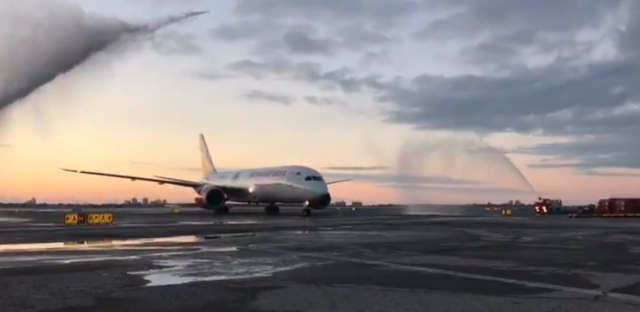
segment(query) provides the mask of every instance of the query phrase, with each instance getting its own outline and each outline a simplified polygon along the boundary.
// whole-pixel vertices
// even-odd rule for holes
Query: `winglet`
[[[72,169],[60,168],[61,167],[57,168],[63,171],[75,173],[80,173],[80,171],[78,170]]]
[[[203,134],[199,134],[200,145],[201,167],[203,177],[207,177],[210,173],[218,172],[214,165],[205,139]]]

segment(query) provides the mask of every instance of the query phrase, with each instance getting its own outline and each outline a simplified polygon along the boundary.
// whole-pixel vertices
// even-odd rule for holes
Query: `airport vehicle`
[[[278,203],[295,204],[302,204],[304,216],[310,216],[312,209],[325,209],[331,202],[331,197],[327,185],[349,181],[348,179],[326,182],[318,171],[310,167],[294,165],[219,172],[214,165],[207,146],[204,136],[200,133],[200,150],[202,177],[200,181],[195,181],[159,176],[152,178],[61,168],[61,170],[75,173],[157,183],[161,185],[166,184],[192,188],[199,195],[194,199],[200,207],[207,210],[211,210],[219,214],[228,214],[230,209],[225,203],[232,202],[243,202],[259,204],[266,203],[265,214],[279,214],[279,208]]]
[[[563,208],[562,200],[558,199],[538,198],[539,199],[535,204],[535,214],[561,214],[565,212]]]

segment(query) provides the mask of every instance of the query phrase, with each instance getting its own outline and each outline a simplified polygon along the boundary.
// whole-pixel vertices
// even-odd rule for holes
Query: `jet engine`
[[[200,193],[201,197],[200,198],[196,198],[196,202],[204,209],[215,209],[223,206],[228,198],[226,194],[220,189],[215,187],[211,187],[203,189]]]

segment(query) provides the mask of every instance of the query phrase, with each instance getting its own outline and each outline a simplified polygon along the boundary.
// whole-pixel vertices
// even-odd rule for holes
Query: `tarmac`
[[[640,220],[571,219],[561,216],[534,216],[527,212],[516,212],[511,216],[501,216],[499,211],[456,209],[412,209],[370,208],[315,211],[311,218],[301,218],[299,209],[285,209],[280,216],[264,216],[260,208],[234,207],[230,215],[221,216],[197,209],[184,209],[174,214],[167,208],[114,208],[115,224],[102,226],[63,226],[65,209],[1,209],[0,214],[0,308],[2,312],[25,311],[340,311],[472,311],[507,312],[530,311],[638,311],[640,307]]]

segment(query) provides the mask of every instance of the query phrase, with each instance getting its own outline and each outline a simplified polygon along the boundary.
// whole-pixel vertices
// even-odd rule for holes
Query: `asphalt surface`
[[[449,215],[406,215],[402,209],[366,209],[317,212],[312,218],[301,218],[298,210],[285,210],[282,216],[266,217],[257,210],[238,208],[229,216],[214,216],[201,210],[184,210],[174,214],[168,209],[115,209],[116,221],[112,226],[61,227],[65,210],[0,210],[0,311],[337,311],[508,311],[614,311],[640,311],[640,220],[569,219],[562,217],[534,217],[522,211],[508,217],[499,216],[499,211],[447,209]]]

